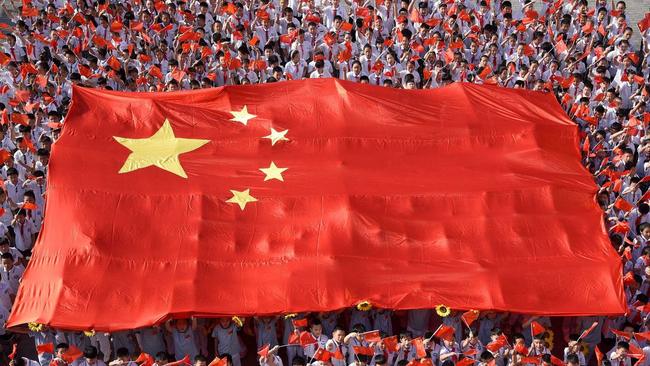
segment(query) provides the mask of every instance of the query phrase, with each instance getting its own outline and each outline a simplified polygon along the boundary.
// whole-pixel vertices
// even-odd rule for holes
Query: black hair
[[[85,347],[83,352],[83,356],[88,359],[93,359],[97,358],[98,354],[98,352],[97,348],[91,345]],[[4,259],[4,255],[3,253],[3,257]]]

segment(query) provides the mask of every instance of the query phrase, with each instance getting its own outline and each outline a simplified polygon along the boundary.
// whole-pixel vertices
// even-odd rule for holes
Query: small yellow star
[[[226,201],[226,202],[231,203],[237,203],[243,212],[245,208],[247,203],[251,202],[255,202],[258,200],[257,199],[250,195],[250,189],[247,189],[243,191],[230,190],[230,191],[233,195],[234,196]]]
[[[248,121],[256,117],[256,115],[250,114],[247,109],[247,106],[244,106],[241,111],[230,111],[230,113],[235,117],[231,118],[231,121],[238,122],[242,123],[243,125],[247,125]]]
[[[279,141],[288,141],[290,140],[284,136],[287,134],[288,130],[278,131],[277,131],[273,128],[271,128],[271,132],[270,135],[266,136],[263,137],[271,140],[272,146],[276,144]]]
[[[269,164],[271,165],[267,168],[260,168],[259,170],[263,172],[265,174],[265,178],[264,181],[275,179],[282,181],[284,181],[283,178],[282,173],[288,169],[289,168],[281,168],[277,167],[273,161]]]
[[[151,166],[155,166],[184,178],[188,177],[180,163],[179,159],[179,155],[185,153],[190,152],[199,148],[211,140],[178,138],[174,136],[174,132],[168,120],[166,119],[160,129],[150,137],[138,139],[113,136],[118,143],[131,150],[131,154],[127,158],[118,173],[126,173]]]

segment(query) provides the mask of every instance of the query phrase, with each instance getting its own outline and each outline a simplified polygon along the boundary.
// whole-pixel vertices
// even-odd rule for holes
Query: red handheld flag
[[[154,358],[150,355],[146,353],[142,352],[134,362],[140,365],[141,366],[153,366],[154,362]]]
[[[634,207],[631,203],[626,200],[621,196],[619,196],[616,200],[613,206],[620,210],[626,212],[631,211]]]
[[[302,319],[296,319],[292,320],[292,324],[294,328],[299,328],[303,327],[304,328],[308,327],[308,319],[304,318]]]
[[[261,357],[267,357],[270,348],[270,344],[266,344],[259,350],[258,350],[257,354]]]
[[[293,332],[289,335],[288,340],[288,344],[300,344],[300,334],[298,333]]]
[[[37,352],[39,354],[47,353],[52,354],[54,353],[54,344],[52,343],[44,343],[46,344],[41,344],[36,346]]]
[[[582,339],[589,335],[598,325],[600,323],[596,322],[593,322],[591,326],[587,329],[583,331],[580,335],[578,339]]]
[[[302,347],[312,344],[316,343],[316,339],[311,333],[307,331],[304,331],[300,333],[300,343]]]
[[[531,324],[531,332],[533,336],[533,337],[538,335],[544,333],[546,330],[541,324],[535,321],[532,321]]]
[[[367,332],[363,334],[363,338],[364,338],[366,342],[380,342],[381,340],[380,332],[378,330],[374,330],[374,331]]]
[[[561,360],[555,356],[553,355],[551,355],[551,361],[552,365],[557,366],[565,366],[565,363]]]
[[[322,348],[318,348],[314,354],[313,359],[316,360],[320,361],[325,362],[329,361],[332,355],[326,350]]]
[[[541,358],[535,357],[522,357],[520,360],[521,364],[540,364],[541,362]]]
[[[455,333],[455,329],[452,327],[443,324],[434,332],[433,336],[438,338],[441,339],[448,339],[453,337]]]
[[[422,338],[418,337],[419,338],[416,338],[411,341],[415,348],[416,352],[416,356],[417,358],[421,358],[426,357],[426,350]]]
[[[603,354],[598,347],[597,345],[595,348],[595,353],[597,361],[597,365],[599,366],[602,365],[602,361],[604,356]]]
[[[617,336],[623,338],[627,340],[630,340],[632,335],[631,333],[621,331],[614,329],[610,329],[611,332]]]
[[[65,353],[62,354],[61,358],[68,363],[72,363],[79,358],[83,356],[83,354],[76,346],[70,345],[68,349]]]
[[[390,337],[384,338],[383,337],[382,342],[388,351],[392,352],[396,352],[399,348],[397,336],[392,336]]]
[[[371,347],[359,346],[353,346],[353,351],[354,349],[355,354],[362,355],[372,356],[374,355],[374,351]]]
[[[468,328],[470,327],[472,323],[478,319],[480,312],[475,310],[470,310],[464,313],[463,313],[461,317],[464,322]]]
[[[641,342],[644,341],[650,341],[650,331],[645,331],[647,332],[638,333],[634,333],[634,336],[636,340]]]

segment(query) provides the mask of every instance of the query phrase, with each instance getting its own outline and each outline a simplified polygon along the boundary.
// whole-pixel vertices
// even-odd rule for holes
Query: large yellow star
[[[151,166],[155,166],[184,178],[188,178],[179,160],[179,155],[188,152],[195,150],[209,142],[211,140],[196,139],[176,138],[170,123],[166,118],[160,129],[150,137],[146,138],[137,139],[113,136],[115,140],[122,145],[132,151],[118,173],[126,173]]]
[[[233,116],[233,118],[231,118],[231,121],[238,122],[242,123],[243,125],[247,125],[248,121],[256,117],[256,115],[250,114],[247,109],[247,106],[244,106],[241,111],[230,111],[230,112]]]
[[[230,190],[230,191],[233,195],[234,196],[226,201],[226,202],[231,203],[237,203],[243,212],[245,208],[247,203],[251,202],[255,202],[258,200],[257,199],[250,195],[250,189],[247,189],[243,191]]]
[[[275,179],[282,181],[284,181],[283,178],[282,173],[288,169],[289,168],[281,168],[277,167],[273,161],[269,164],[271,165],[267,168],[260,168],[259,170],[263,172],[265,174],[265,178],[264,181]]]
[[[289,141],[289,139],[285,137],[288,131],[289,130],[277,131],[273,128],[271,128],[271,134],[263,137],[271,140],[271,142],[272,146],[276,144],[279,141]]]

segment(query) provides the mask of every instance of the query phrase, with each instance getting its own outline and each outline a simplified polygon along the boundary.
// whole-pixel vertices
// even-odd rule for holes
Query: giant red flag
[[[327,79],[152,94],[124,93],[74,87],[73,102],[61,136],[53,147],[44,227],[22,281],[9,325],[38,321],[59,328],[108,331],[150,325],[171,316],[237,315],[241,316],[340,309],[366,301],[377,307],[397,309],[430,308],[442,303],[455,309],[502,310],[543,315],[619,314],[624,311],[621,264],[602,227],[602,213],[593,199],[596,187],[590,174],[581,166],[577,130],[551,94],[461,83],[435,90],[397,90]],[[537,281],[553,272],[553,281]],[[570,293],[572,301],[560,300]]]

